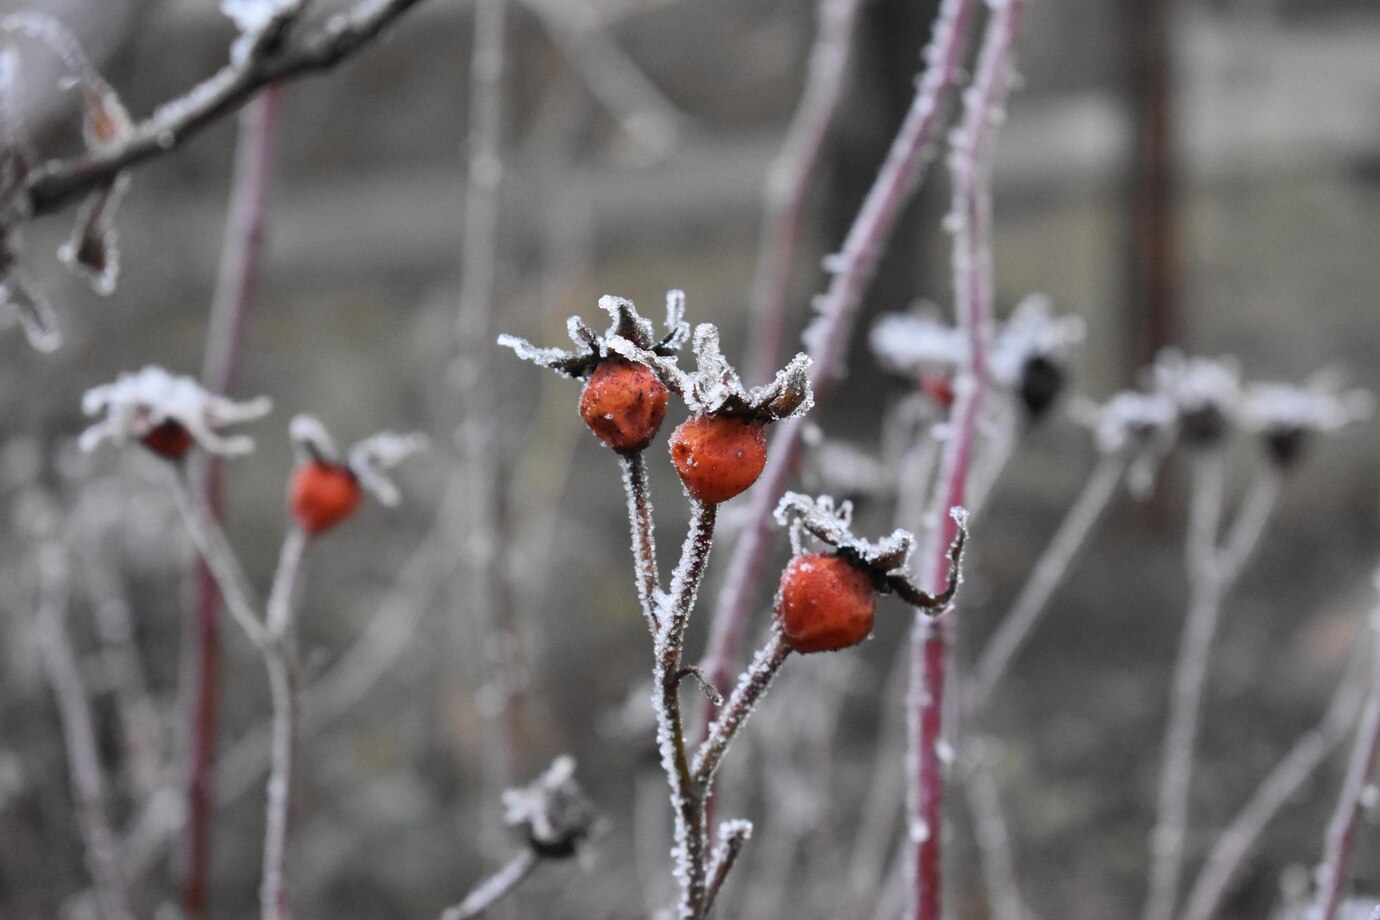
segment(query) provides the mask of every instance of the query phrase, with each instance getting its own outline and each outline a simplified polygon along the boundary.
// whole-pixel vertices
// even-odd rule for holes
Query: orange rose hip
[[[796,652],[805,653],[840,650],[858,644],[870,634],[873,626],[876,601],[876,593],[868,575],[840,556],[821,553],[811,553],[794,558],[783,571],[776,609],[776,618],[787,645]]]
[[[325,463],[319,460],[309,460],[298,467],[293,476],[290,492],[290,508],[293,517],[306,534],[315,536],[333,527],[350,516],[358,506],[361,498],[361,487],[354,473],[345,465]]]
[[[613,450],[620,453],[629,453],[643,449],[652,442],[664,419],[668,405],[668,390],[647,366],[621,359],[611,359],[600,364],[584,385],[580,402],[580,415],[590,429]]]
[[[719,503],[735,497],[751,486],[761,474],[766,462],[767,446],[761,423],[732,416],[698,415],[686,420],[673,433],[670,440],[670,449],[674,465],[684,485],[692,497],[705,503]]]
[[[173,419],[167,419],[150,429],[139,441],[150,451],[169,460],[180,460],[188,453],[194,442],[192,435],[181,423]]]

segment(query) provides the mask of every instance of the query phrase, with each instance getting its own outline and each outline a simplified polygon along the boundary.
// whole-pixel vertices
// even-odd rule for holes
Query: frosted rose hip
[[[670,440],[670,449],[674,465],[683,483],[693,498],[706,503],[720,503],[741,494],[756,481],[765,466],[768,445],[760,423],[731,416],[698,415],[686,420],[673,433]]]
[[[627,360],[615,359],[601,363],[586,382],[580,399],[580,415],[590,429],[615,452],[628,453],[643,449],[651,443],[663,422],[668,406],[669,392],[648,367]]]
[[[310,535],[317,535],[333,527],[350,516],[358,506],[361,498],[361,487],[357,477],[344,465],[326,463],[318,460],[309,460],[298,467],[294,473],[291,485],[289,502],[292,515],[303,531]]]
[[[776,610],[776,618],[786,643],[795,651],[805,653],[839,650],[858,644],[872,632],[877,595],[868,575],[840,556],[821,553],[811,553],[793,559],[783,572]]]
[[[140,442],[150,451],[169,460],[180,460],[188,453],[194,442],[192,435],[181,423],[173,419],[167,419],[155,426],[140,438]]]

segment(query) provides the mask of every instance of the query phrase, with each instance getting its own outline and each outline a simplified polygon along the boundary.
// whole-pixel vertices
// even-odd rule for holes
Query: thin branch
[[[457,904],[441,913],[441,920],[469,920],[480,916],[517,888],[520,883],[528,877],[540,860],[531,849],[524,849],[501,868],[474,888]]]
[[[965,791],[973,821],[973,833],[981,853],[981,866],[989,900],[990,915],[995,920],[1030,920],[1031,914],[1022,897],[1015,868],[1009,829],[1004,814],[988,747],[992,742],[973,740],[962,785]]]
[[[1320,920],[1335,920],[1341,900],[1343,887],[1347,879],[1358,821],[1364,808],[1365,791],[1375,772],[1380,749],[1380,624],[1372,623],[1372,644],[1375,651],[1372,666],[1371,684],[1359,722],[1347,770],[1337,804],[1326,833],[1322,862],[1318,871],[1318,896],[1312,916]]]
[[[692,771],[694,782],[705,794],[726,751],[757,704],[764,696],[791,650],[778,630],[773,629],[767,642],[758,652],[749,668],[742,674],[736,687],[708,732],[708,736],[694,756]]]
[[[657,565],[652,506],[645,459],[642,450],[628,455],[620,455],[619,460],[622,471],[632,538],[632,547],[637,577],[637,588],[644,615],[653,634],[657,633],[660,627],[656,609],[656,601],[660,583]]]
[[[993,293],[991,238],[990,160],[996,125],[1011,83],[1013,50],[1025,4],[1023,0],[1008,0],[994,9],[986,26],[971,88],[966,92],[963,119],[953,135],[950,165],[954,187],[951,220],[954,224],[953,262],[956,322],[968,341],[967,355],[956,385],[956,400],[930,515],[938,523],[931,528],[921,581],[936,595],[941,588],[947,549],[957,535],[958,524],[948,512],[964,503],[988,380],[987,354],[990,342]],[[952,613],[932,617],[917,609],[913,627],[909,730],[911,740],[910,835],[913,863],[910,911],[915,920],[940,919],[944,796],[945,744],[942,737],[945,683],[952,628]]]
[[[265,87],[333,67],[367,45],[420,0],[359,0],[350,10],[330,17],[317,30],[294,39],[290,36],[279,42],[256,42],[250,52],[234,60],[183,95],[164,104],[119,141],[68,159],[50,162],[31,172],[25,185],[33,215],[54,211],[73,199],[107,183],[124,169],[170,152],[211,123],[242,106]]]
[[[791,270],[798,250],[806,197],[816,173],[841,100],[860,0],[818,0],[817,31],[807,65],[805,86],[781,148],[768,171],[754,277],[749,304],[747,379],[766,380],[779,365],[789,308]]]
[[[1025,583],[978,658],[974,675],[964,695],[965,703],[972,713],[984,709],[995,688],[1038,621],[1107,506],[1124,474],[1127,460],[1123,454],[1109,454],[1102,457],[1033,568]]]
[[[262,647],[268,672],[273,713],[270,752],[270,771],[267,783],[265,835],[260,896],[262,920],[287,920],[290,916],[285,864],[291,793],[294,771],[298,707],[295,626],[295,592],[308,540],[305,532],[295,526],[284,539],[277,571],[271,589],[267,615],[267,640]]]
[[[83,681],[64,623],[69,603],[69,571],[64,549],[58,543],[46,542],[39,546],[39,569],[41,577],[41,593],[36,625],[40,648],[48,678],[55,695],[64,736],[70,781],[78,824],[84,844],[86,862],[103,920],[134,920],[128,887],[119,857],[117,840],[110,822],[106,780],[100,760],[96,730]]]
[[[925,56],[927,63],[914,99],[838,255],[829,261],[835,272],[821,301],[818,325],[808,347],[813,363],[812,384],[817,407],[824,400],[840,373],[860,302],[905,205],[911,200],[932,157],[932,143],[952,87],[958,76],[967,27],[975,0],[943,0]],[[770,545],[772,514],[799,459],[804,422],[798,417],[778,424],[769,447],[769,462],[755,489],[747,520],[735,546],[715,608],[704,667],[714,684],[727,683],[739,650]]]
[[[1263,468],[1223,543],[1218,545],[1225,460],[1218,452],[1196,461],[1187,548],[1190,588],[1189,608],[1176,662],[1159,787],[1156,825],[1151,840],[1151,865],[1144,920],[1170,920],[1174,913],[1181,881],[1195,747],[1210,653],[1225,599],[1260,540],[1279,496],[1279,474]]]
[[[745,821],[729,821],[721,824],[718,833],[718,842],[710,859],[708,871],[708,884],[703,915],[708,916],[712,910],[714,903],[743,848],[752,835],[752,825]]]
[[[1186,906],[1179,916],[1180,920],[1209,920],[1216,915],[1229,886],[1247,855],[1251,852],[1268,824],[1291,800],[1357,723],[1365,696],[1368,673],[1365,653],[1353,655],[1319,725],[1299,738],[1255,790],[1230,823],[1218,836],[1186,900]]]
[[[221,528],[200,499],[194,495],[183,471],[177,469],[172,476],[177,506],[194,544],[216,581],[227,607],[233,618],[253,644],[261,648],[267,638],[267,633],[256,612],[258,605],[240,562]]]
[[[209,315],[201,380],[209,392],[227,396],[232,389],[241,358],[245,323],[255,289],[264,232],[268,180],[273,157],[274,128],[281,89],[274,84],[240,112],[233,173],[217,278]],[[197,605],[194,646],[191,745],[188,784],[187,874],[183,887],[183,909],[193,919],[205,915],[208,897],[217,728],[220,646],[220,612],[215,580],[203,561],[197,564]],[[206,455],[198,485],[209,512],[218,521],[222,519],[224,468],[221,456]]]

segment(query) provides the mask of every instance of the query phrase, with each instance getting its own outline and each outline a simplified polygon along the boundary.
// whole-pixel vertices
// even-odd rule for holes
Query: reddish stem
[[[211,306],[202,381],[210,392],[225,394],[231,390],[240,362],[245,321],[253,297],[264,233],[264,215],[280,86],[272,85],[242,112],[226,225],[216,287]],[[189,816],[187,831],[188,855],[183,893],[184,912],[192,920],[205,916],[207,909],[214,805],[213,780],[216,753],[220,647],[219,640],[220,596],[216,581],[203,561],[198,560],[191,760],[188,784]],[[208,456],[200,485],[208,509],[217,521],[223,520],[223,466],[218,456]]]
[[[812,340],[809,352],[815,363],[813,382],[816,405],[822,404],[838,377],[863,294],[905,205],[912,199],[931,157],[933,137],[942,123],[941,114],[957,75],[974,0],[943,0],[926,55],[927,65],[913,102],[835,261],[833,279],[821,302],[818,335]],[[736,544],[714,614],[704,668],[709,681],[722,688],[729,681],[739,653],[753,599],[752,588],[759,583],[770,541],[772,513],[799,459],[803,421],[794,418],[778,425],[769,447],[769,463],[756,487],[746,524]]]
[[[953,255],[956,319],[968,338],[967,362],[957,382],[951,429],[932,510],[935,520],[921,581],[932,593],[943,589],[948,547],[957,533],[958,523],[946,512],[964,503],[988,380],[987,366],[993,298],[991,251],[989,165],[992,128],[1008,89],[1012,50],[1025,0],[1005,0],[988,19],[961,123],[954,135],[950,163],[954,187],[953,219],[956,223]],[[951,612],[932,619],[917,609],[913,640],[916,650],[912,665],[912,761],[915,772],[911,816],[911,838],[915,845],[911,915],[918,920],[941,920],[944,779],[943,701],[951,634]]]

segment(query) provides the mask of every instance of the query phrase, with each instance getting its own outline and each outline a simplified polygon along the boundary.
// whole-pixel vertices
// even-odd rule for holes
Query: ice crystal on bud
[[[597,817],[597,812],[575,779],[576,761],[567,754],[556,758],[548,769],[527,786],[507,790],[503,793],[504,823],[523,831],[529,844],[537,854],[546,858],[564,858],[574,855],[577,846],[591,834]]]
[[[332,466],[343,466],[385,506],[396,506],[400,498],[397,487],[386,473],[411,455],[426,449],[429,443],[427,437],[420,433],[399,434],[392,432],[381,432],[361,440],[343,454],[323,424],[313,416],[297,415],[290,423],[290,436],[299,459],[304,462],[313,461]]]
[[[1371,394],[1362,390],[1341,391],[1335,374],[1325,372],[1316,375],[1303,386],[1280,383],[1256,383],[1248,386],[1241,402],[1239,416],[1243,429],[1259,434],[1272,460],[1282,467],[1292,466],[1301,457],[1310,439],[1318,433],[1328,433],[1369,417],[1375,408]]]
[[[138,372],[121,374],[114,382],[89,389],[83,397],[82,408],[87,415],[105,414],[104,418],[87,428],[80,436],[79,445],[88,452],[104,441],[119,443],[146,438],[163,423],[174,422],[205,450],[222,455],[241,455],[253,450],[253,440],[245,436],[223,436],[219,430],[229,425],[261,418],[270,411],[271,403],[266,396],[240,403],[209,392],[191,377],[172,375],[161,367],[149,366]]]
[[[717,326],[706,323],[695,327],[693,342],[697,363],[695,373],[681,371],[674,359],[662,356],[621,335],[608,339],[609,346],[623,357],[649,366],[670,390],[682,396],[691,411],[700,414],[742,417],[761,423],[769,423],[803,414],[813,406],[813,396],[808,373],[812,361],[805,353],[799,353],[767,384],[749,389],[745,387],[736,371],[722,353]]]
[[[1019,385],[1031,361],[1045,360],[1064,367],[1072,360],[1085,335],[1085,325],[1081,317],[1069,314],[1055,315],[1051,298],[1042,294],[1032,294],[1020,301],[994,338],[991,356],[991,369],[994,380],[1009,386]]]
[[[514,349],[518,357],[572,378],[583,379],[589,376],[599,364],[609,359],[617,351],[612,344],[616,339],[625,350],[630,342],[633,351],[645,354],[652,359],[669,358],[682,348],[689,337],[689,326],[684,320],[684,293],[673,289],[667,296],[665,333],[657,340],[652,323],[640,316],[633,302],[607,294],[599,299],[599,307],[610,315],[610,325],[603,335],[597,334],[578,316],[571,317],[567,324],[567,333],[576,347],[572,350],[538,347],[521,338],[505,334],[498,337],[498,345]]]
[[[1153,389],[1168,396],[1175,403],[1179,416],[1180,436],[1192,445],[1211,445],[1220,440],[1237,417],[1241,393],[1240,372],[1236,361],[1228,357],[1214,359],[1185,355],[1176,349],[1165,349],[1157,356],[1149,371],[1149,381]]]
[[[1158,392],[1123,391],[1114,395],[1100,406],[1086,401],[1075,403],[1073,415],[1075,419],[1092,430],[1097,449],[1105,455],[1124,453],[1128,456],[1128,484],[1133,494],[1142,496],[1149,493],[1158,466],[1174,445],[1178,428],[1178,407],[1168,395]]]

